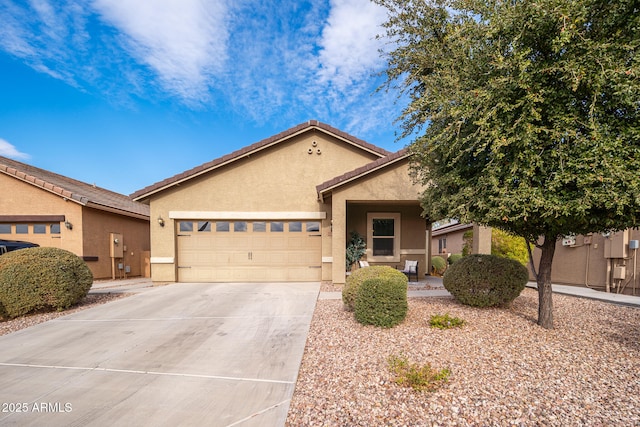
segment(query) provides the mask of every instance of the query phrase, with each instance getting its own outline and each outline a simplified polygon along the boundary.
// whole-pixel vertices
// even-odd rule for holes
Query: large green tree
[[[397,88],[410,99],[400,118],[404,134],[415,138],[411,146],[415,176],[427,187],[422,199],[425,212],[431,219],[450,218],[496,227],[525,238],[541,249],[541,258],[535,271],[539,294],[538,324],[546,328],[553,328],[551,271],[556,242],[562,235],[619,230],[640,226],[640,69],[637,54],[640,38],[640,12],[637,0],[600,1],[596,0],[373,0],[389,10],[384,37],[389,41],[387,87]]]

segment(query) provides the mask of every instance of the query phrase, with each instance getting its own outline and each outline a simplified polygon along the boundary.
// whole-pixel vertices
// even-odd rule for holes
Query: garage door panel
[[[272,250],[282,250],[287,249],[287,238],[282,236],[276,236],[269,240],[268,244],[267,245],[267,249]]]
[[[232,223],[228,231],[219,231],[182,233],[178,235],[178,281],[223,282],[292,281],[319,281],[321,277],[321,238],[319,234],[311,234],[298,231],[288,232],[289,228],[285,224],[284,231],[270,231],[269,226],[266,230],[252,231],[254,227],[247,227],[242,231],[235,231]],[[212,224],[211,230],[217,230]]]

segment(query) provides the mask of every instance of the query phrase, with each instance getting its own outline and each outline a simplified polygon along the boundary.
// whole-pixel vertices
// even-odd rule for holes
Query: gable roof
[[[324,195],[329,193],[334,189],[360,178],[371,173],[390,166],[409,157],[409,149],[405,148],[369,163],[356,169],[334,178],[321,184],[316,187],[319,199],[322,199]]]
[[[149,206],[141,203],[136,202],[127,196],[48,171],[0,156],[0,173],[4,174],[81,205],[92,208],[141,219],[149,220]]]
[[[332,136],[363,150],[381,157],[391,154],[391,152],[364,141],[328,125],[314,120],[310,120],[307,122],[303,123],[270,137],[196,167],[153,184],[135,192],[130,196],[135,200],[140,200],[178,184],[196,177],[270,147],[288,140],[293,137],[312,130],[317,130]]]
[[[473,224],[463,223],[453,223],[436,229],[432,231],[432,237],[440,236],[441,235],[451,233],[458,231],[465,230],[473,228]]]

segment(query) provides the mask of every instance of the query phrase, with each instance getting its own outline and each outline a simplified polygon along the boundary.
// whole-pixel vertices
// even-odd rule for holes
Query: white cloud
[[[386,9],[373,3],[369,0],[331,0],[332,7],[327,24],[322,33],[320,57],[321,69],[319,73],[322,82],[331,82],[340,89],[344,89],[354,82],[368,76],[372,71],[381,66],[382,62],[379,53],[382,43],[375,36],[380,33],[380,25],[386,20]]]
[[[364,138],[368,134],[375,134],[380,123],[394,121],[397,112],[390,94],[374,91],[382,80],[372,75],[385,67],[378,51],[382,46],[376,35],[381,32],[380,24],[386,19],[386,10],[367,0],[304,0],[275,4],[270,0],[68,0],[60,3],[53,0],[0,1],[0,48],[36,70],[87,92],[100,94],[114,104],[136,108],[138,98],[154,100],[172,98],[187,106],[239,117],[248,122],[286,126],[297,120],[318,119]]]
[[[15,146],[14,146],[4,139],[0,138],[0,155],[6,157],[17,159],[29,159],[30,155],[21,152],[17,150]]]
[[[221,72],[226,63],[228,32],[226,23],[227,15],[227,7],[224,1],[184,0],[131,1],[111,0],[96,0],[93,4],[105,21],[124,33],[124,47],[132,57],[152,68],[158,74],[162,86],[186,100],[199,102],[207,99],[209,87],[216,74]]]

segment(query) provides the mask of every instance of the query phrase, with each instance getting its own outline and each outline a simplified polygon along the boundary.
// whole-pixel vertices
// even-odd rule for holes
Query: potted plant
[[[347,272],[351,271],[353,264],[357,263],[366,253],[366,243],[362,236],[356,231],[351,231],[351,237],[346,248],[346,270]]]

